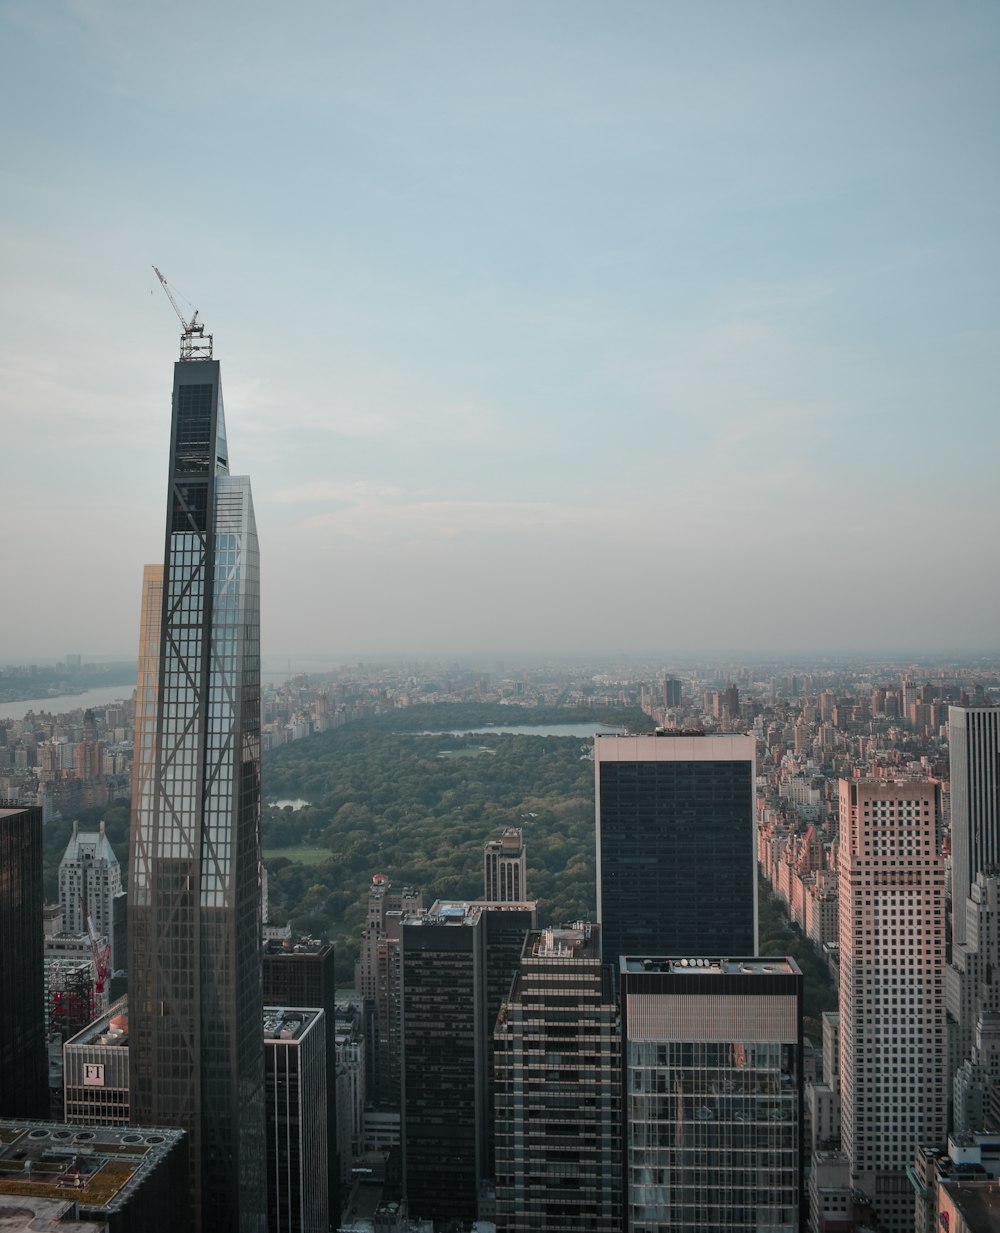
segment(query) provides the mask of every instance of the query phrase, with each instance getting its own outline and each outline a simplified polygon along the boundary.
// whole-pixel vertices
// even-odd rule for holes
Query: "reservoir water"
[[[478,727],[463,729],[446,729],[435,731],[425,731],[412,735],[430,735],[435,736],[446,735],[455,736],[508,734],[513,735],[569,737],[588,739],[598,734],[621,734],[624,729],[598,724],[568,723],[564,724],[520,725],[503,726],[499,725]]]

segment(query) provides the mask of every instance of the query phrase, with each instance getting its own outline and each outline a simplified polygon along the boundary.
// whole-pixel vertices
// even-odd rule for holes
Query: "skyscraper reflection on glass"
[[[181,1127],[191,1136],[193,1225],[199,1230],[262,1233],[266,1225],[261,1004],[259,859],[260,767],[259,588],[258,550],[249,479],[229,475],[219,363],[196,355],[175,364],[164,570],[146,569],[141,626],[129,894],[132,1123]]]

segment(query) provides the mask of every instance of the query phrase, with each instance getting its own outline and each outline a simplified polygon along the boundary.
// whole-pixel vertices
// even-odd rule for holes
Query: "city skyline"
[[[3,654],[20,658],[59,657],[71,642],[90,656],[125,652],[139,617],[133,577],[160,534],[146,495],[163,483],[162,372],[177,326],[150,266],[155,262],[217,336],[231,373],[230,416],[241,423],[235,469],[253,472],[264,537],[264,653],[590,649],[607,646],[607,613],[592,597],[597,574],[631,596],[628,647],[859,650],[994,647],[1000,583],[983,565],[1000,528],[991,486],[996,464],[997,142],[999,13],[972,3],[953,13],[925,3],[805,10],[791,3],[613,6],[574,3],[363,8],[305,2],[280,29],[263,5],[145,11],[108,0],[93,6],[8,4],[0,18],[0,80],[17,123],[1,139],[11,187],[0,207],[7,242],[1,356],[8,396],[0,421],[12,457],[9,500],[30,513],[30,532],[9,536],[4,560],[34,604],[11,615]],[[914,577],[929,578],[919,603],[901,603]],[[961,503],[961,536],[936,494]]]

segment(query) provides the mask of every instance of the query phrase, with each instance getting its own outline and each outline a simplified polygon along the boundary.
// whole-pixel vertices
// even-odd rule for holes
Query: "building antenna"
[[[213,338],[211,334],[205,335],[205,325],[197,321],[198,310],[195,310],[190,320],[185,318],[166,279],[154,264],[152,267],[182,325],[182,332],[180,342],[180,361],[212,359],[213,349]]]

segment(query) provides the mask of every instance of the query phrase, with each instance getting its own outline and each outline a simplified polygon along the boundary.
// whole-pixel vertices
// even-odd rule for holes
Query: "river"
[[[56,715],[97,706],[105,706],[131,698],[135,685],[119,684],[88,689],[78,694],[70,694],[11,702],[0,703],[0,720],[20,720],[30,711],[37,715],[43,712]]]

